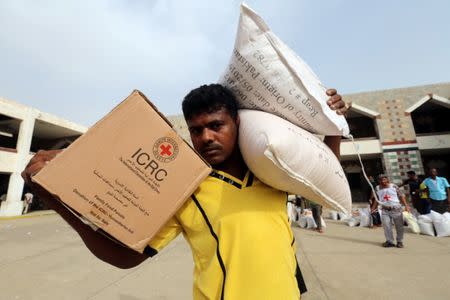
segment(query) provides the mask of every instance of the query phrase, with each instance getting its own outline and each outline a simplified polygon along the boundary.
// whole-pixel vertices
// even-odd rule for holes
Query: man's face
[[[432,168],[430,172],[432,176],[437,176],[438,174],[436,169],[434,167],[433,170]]]
[[[233,119],[225,108],[223,108],[217,111],[209,113],[205,112],[193,117],[190,120],[186,120],[194,148],[196,149],[205,160],[213,166],[224,162],[229,158],[237,146],[237,141],[239,118]]]
[[[381,185],[383,186],[387,186],[389,183],[389,182],[388,178],[384,177],[383,176],[380,180]]]
[[[414,180],[416,177],[416,175],[414,174],[409,173],[408,175],[407,173],[407,175],[410,180]]]

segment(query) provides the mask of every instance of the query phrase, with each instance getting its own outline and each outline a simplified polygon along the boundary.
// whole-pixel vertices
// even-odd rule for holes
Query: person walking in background
[[[381,227],[382,225],[381,216],[379,212],[378,204],[375,199],[376,198],[372,196],[369,200],[369,204],[371,217],[372,221],[372,226],[370,226],[370,228],[377,227]]]
[[[24,206],[22,214],[27,214],[30,207],[33,201],[33,194],[28,192],[24,194],[23,206]]]
[[[384,173],[379,176],[379,184],[376,188],[376,193],[378,197],[379,204],[381,205],[382,213],[381,219],[386,240],[382,245],[384,247],[394,247],[403,248],[403,238],[404,232],[402,203],[405,207],[405,210],[409,212],[410,210],[404,195],[400,190],[398,186],[389,182],[389,178]],[[397,243],[395,246],[394,241],[392,222],[395,226],[397,235],[396,239]]]
[[[410,202],[416,210],[420,212],[422,210],[421,203],[420,198],[419,200],[418,193],[419,185],[417,177],[415,171],[411,170],[407,172],[407,179],[405,179],[400,187],[405,186],[407,185],[409,188]]]
[[[427,187],[424,182],[426,176],[422,175],[418,175],[419,188],[418,192],[419,198],[421,202],[420,204],[421,210],[419,210],[420,215],[421,214],[426,214],[430,213],[431,209],[431,205],[430,200],[428,194]]]
[[[323,233],[322,214],[322,206],[311,201],[309,201],[310,206],[311,208],[314,221],[315,222],[317,226],[316,230],[320,233]]]
[[[423,183],[426,185],[431,204],[431,209],[441,214],[447,212],[449,208],[450,198],[450,186],[446,178],[437,176],[438,174],[437,170],[433,167],[430,171],[430,177],[426,178]]]
[[[372,226],[369,227],[371,228],[376,227],[380,227],[382,223],[381,222],[381,217],[378,208],[378,203],[377,203],[375,198],[373,195],[373,191],[375,191],[376,187],[376,182],[373,176],[369,175],[368,177],[370,184],[369,188],[368,199],[370,210],[371,217],[372,221]]]

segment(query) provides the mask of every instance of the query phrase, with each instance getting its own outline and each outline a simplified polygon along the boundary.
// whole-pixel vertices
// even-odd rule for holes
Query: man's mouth
[[[221,148],[219,147],[207,147],[202,150],[202,154],[206,156],[210,156],[213,155],[221,150]]]

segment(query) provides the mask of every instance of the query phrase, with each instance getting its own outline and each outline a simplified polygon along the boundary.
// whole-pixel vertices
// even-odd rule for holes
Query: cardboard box
[[[32,179],[59,199],[66,205],[119,241],[129,247],[142,253],[148,242],[191,195],[202,181],[207,177],[211,170],[210,166],[182,139],[176,133],[166,118],[137,90],[54,159]]]

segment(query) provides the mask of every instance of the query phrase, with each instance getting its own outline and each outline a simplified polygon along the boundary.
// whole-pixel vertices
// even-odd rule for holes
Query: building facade
[[[345,95],[346,101],[352,101],[353,106],[348,116],[348,122],[355,141],[356,147],[360,153],[366,169],[366,173],[375,177],[381,173],[386,173],[394,183],[401,184],[406,177],[406,172],[412,170],[419,174],[428,175],[429,168],[436,168],[441,176],[450,177],[450,83],[437,84],[411,87]],[[347,139],[342,143],[341,156],[342,164],[349,180],[354,202],[367,201],[368,186],[362,175],[362,171],[352,142]]]
[[[83,133],[87,128],[33,108],[0,97],[0,196],[6,195],[0,206],[0,216],[16,216],[22,214],[23,206],[23,195],[27,190],[21,177],[21,173],[32,156],[36,152],[40,149],[57,149],[64,148]]]
[[[381,173],[387,173],[393,183],[400,184],[406,177],[406,171],[413,170],[418,174],[428,174],[428,168],[437,168],[440,175],[449,178],[450,171],[450,83],[437,84],[385,90],[344,95],[344,100],[352,102],[352,107],[347,117],[351,133],[354,138],[354,143],[348,139],[344,139],[341,146],[341,161],[352,191],[353,202],[364,202],[368,200],[370,186],[366,183],[358,157],[358,152],[362,160],[367,175],[371,175],[375,178]],[[189,134],[182,116],[174,116],[169,118],[179,132],[185,139],[189,141]]]

